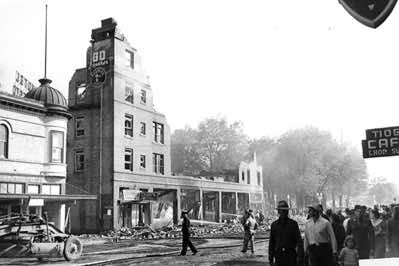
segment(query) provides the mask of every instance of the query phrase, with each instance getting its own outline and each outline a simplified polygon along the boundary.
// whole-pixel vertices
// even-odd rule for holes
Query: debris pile
[[[129,228],[125,227],[122,228],[117,231],[111,230],[106,231],[98,235],[81,235],[80,238],[111,238],[115,241],[124,240],[137,240],[160,239],[166,239],[181,238],[182,235],[181,230],[181,226],[169,225],[171,226],[166,226],[160,229],[154,229],[147,225],[145,226],[141,226]],[[191,236],[197,238],[203,238],[236,237],[241,237],[243,233],[243,225],[237,220],[221,223],[206,223],[196,222],[191,224]],[[265,219],[263,223],[258,226],[257,233],[262,234],[270,230],[270,224],[278,217],[270,217]],[[300,217],[292,217],[298,221],[300,228],[301,228],[305,220]]]

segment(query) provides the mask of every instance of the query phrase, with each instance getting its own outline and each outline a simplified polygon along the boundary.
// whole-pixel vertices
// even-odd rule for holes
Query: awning
[[[14,200],[27,199],[31,198],[32,199],[42,199],[46,202],[63,202],[61,203],[69,202],[73,202],[79,200],[97,200],[97,195],[90,195],[70,194],[54,195],[32,194],[14,194],[0,193],[0,201],[7,201]]]

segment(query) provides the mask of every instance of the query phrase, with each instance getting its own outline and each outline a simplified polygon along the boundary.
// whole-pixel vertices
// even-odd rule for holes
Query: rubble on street
[[[153,229],[149,226],[140,226],[129,228],[125,227],[118,230],[119,231],[110,230],[103,232],[99,235],[95,234],[85,234],[80,236],[80,238],[88,238],[92,239],[99,238],[108,238],[114,241],[125,240],[140,240],[163,239],[181,238],[181,226],[172,225],[158,229]],[[192,221],[191,230],[191,236],[195,238],[214,238],[237,237],[241,237],[243,233],[243,227],[238,219],[229,220],[222,223],[201,223],[201,221]],[[260,224],[256,233],[261,235],[270,230],[270,224],[278,217],[269,216],[264,221],[264,223]],[[305,217],[299,216],[297,217],[292,217],[297,220],[301,228],[305,221]]]

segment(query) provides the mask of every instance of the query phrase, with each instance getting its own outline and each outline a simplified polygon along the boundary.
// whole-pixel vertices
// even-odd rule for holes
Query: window
[[[250,170],[247,170],[247,184],[250,184]]]
[[[127,102],[134,103],[134,92],[132,87],[127,87],[129,86],[125,87],[125,99]]]
[[[78,136],[84,136],[85,133],[84,128],[84,117],[76,117],[75,122],[75,135]]]
[[[242,181],[246,180],[245,179],[245,174],[243,170],[241,174]]]
[[[140,167],[145,168],[146,166],[146,156],[144,155],[140,155]]]
[[[164,173],[164,155],[162,154],[153,153],[153,169],[154,173],[159,173],[163,175]]]
[[[17,194],[23,194],[23,184],[11,183],[0,183],[0,193]]]
[[[133,137],[133,116],[129,115],[126,114],[125,117],[125,135],[132,137]]]
[[[23,184],[15,184],[15,193],[18,194],[23,194],[24,192],[24,188]]]
[[[78,172],[83,171],[84,169],[84,155],[83,151],[75,151],[75,171]]]
[[[38,185],[28,185],[28,189],[27,190],[28,194],[39,194],[40,188],[39,190],[40,186]]]
[[[257,181],[258,185],[261,185],[261,174],[259,170],[257,173]]]
[[[64,133],[62,132],[56,131],[52,131],[50,132],[51,138],[51,162],[60,163],[64,162],[63,161],[64,140]]]
[[[8,193],[7,190],[7,183],[0,183],[0,193]]]
[[[8,193],[13,193],[14,195],[15,191],[15,184],[11,183],[8,183],[8,190],[7,188],[8,192],[7,190]]]
[[[125,66],[131,67],[129,68],[134,69],[134,53],[132,51],[126,50],[125,49],[125,54],[127,61],[127,65]]]
[[[153,128],[154,138],[154,142],[159,143],[164,143],[164,125],[156,122],[153,122]]]
[[[143,122],[141,122],[140,125],[140,134],[145,135],[146,135],[146,124]]]
[[[8,158],[8,148],[9,136],[8,129],[5,125],[1,124],[0,125],[0,158]]]
[[[145,90],[141,90],[141,103],[144,104],[146,103],[146,91]]]
[[[79,101],[83,100],[86,95],[86,85],[87,84],[83,83],[79,85],[76,90],[77,97],[77,101]]]
[[[125,167],[124,165],[125,170],[133,171],[133,151],[130,149],[125,149]]]
[[[49,195],[60,195],[61,190],[61,186],[57,184],[43,184],[42,187],[42,194]]]

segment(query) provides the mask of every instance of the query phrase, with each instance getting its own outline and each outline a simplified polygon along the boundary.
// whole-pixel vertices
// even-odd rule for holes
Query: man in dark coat
[[[332,214],[332,225],[333,229],[337,244],[337,254],[339,254],[343,247],[345,238],[345,230],[340,218],[337,214]]]
[[[187,251],[187,247],[190,247],[191,250],[193,255],[194,255],[198,252],[197,250],[192,243],[190,239],[190,221],[187,215],[189,213],[186,211],[182,211],[181,218],[183,218],[182,227],[182,233],[183,237],[182,242],[182,249],[180,254],[181,256],[185,256]]]
[[[304,253],[303,248],[303,240],[302,240],[299,228],[298,223],[288,217],[289,207],[286,201],[280,201],[277,208],[279,216],[277,220],[272,223],[269,241],[269,261],[271,266],[294,266],[301,265],[303,262]]]
[[[375,236],[374,233],[374,229],[371,222],[369,218],[366,217],[366,213],[364,213],[362,206],[355,205],[355,217],[349,220],[346,234],[354,237],[356,245],[356,249],[358,250],[359,255],[359,259],[369,259],[370,255],[374,256],[374,240]]]
[[[391,257],[399,257],[399,206],[395,206],[393,209],[393,217],[388,221],[387,232],[387,247],[388,255]]]

